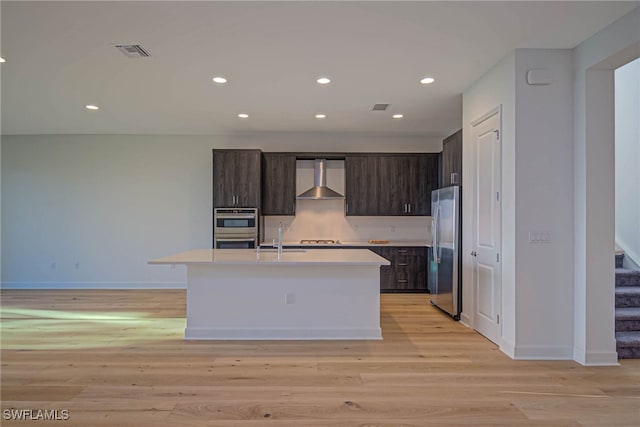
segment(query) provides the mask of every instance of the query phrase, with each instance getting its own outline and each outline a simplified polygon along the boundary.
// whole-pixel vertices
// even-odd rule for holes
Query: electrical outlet
[[[289,292],[287,293],[285,293],[285,304],[289,305],[295,303],[295,293]]]

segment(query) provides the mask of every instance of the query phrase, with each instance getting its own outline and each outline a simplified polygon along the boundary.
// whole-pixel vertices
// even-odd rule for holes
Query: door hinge
[[[497,314],[497,324],[500,324],[500,316],[501,315]]]
[[[500,257],[498,252],[496,255],[496,262],[500,262]]]
[[[498,192],[496,192],[496,201],[499,202],[500,200],[500,193]]]
[[[499,141],[500,137],[500,131],[498,130],[494,130],[494,132],[496,133],[496,137]]]

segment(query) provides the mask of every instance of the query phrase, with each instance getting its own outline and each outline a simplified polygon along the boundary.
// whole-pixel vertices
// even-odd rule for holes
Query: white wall
[[[474,304],[472,267],[474,259],[469,255],[473,249],[472,228],[472,195],[471,191],[473,183],[472,176],[473,152],[471,144],[472,138],[472,123],[497,107],[501,107],[502,115],[502,242],[502,305],[501,310],[503,343],[499,343],[506,353],[512,355],[515,341],[515,297],[516,260],[515,255],[515,208],[516,204],[515,181],[515,139],[516,135],[515,124],[515,54],[513,53],[503,59],[488,72],[463,93],[463,182],[467,183],[463,187],[463,230],[469,230],[463,233],[463,311],[460,319],[473,328],[473,308]]]
[[[638,118],[640,118],[640,59],[637,59],[615,70],[615,239],[617,244],[625,250],[626,256],[632,259],[636,264],[640,264],[640,166],[640,124]]]
[[[517,49],[515,55],[516,115],[515,169],[516,191],[515,231],[516,271],[516,338],[514,356],[519,359],[571,359],[573,355],[573,142],[572,116],[573,112],[572,85],[572,56],[569,50]],[[526,78],[529,69],[544,69],[549,71],[553,80],[550,85],[528,85]],[[546,232],[550,237],[550,241],[542,244],[529,242],[529,232]]]
[[[574,359],[585,365],[608,365],[617,363],[614,332],[614,232],[614,69],[640,56],[640,7],[631,12],[582,43],[574,49],[573,63],[574,101],[574,213]]]
[[[8,287],[184,287],[185,275],[181,267],[147,266],[146,260],[189,249],[211,247],[212,223],[211,148],[261,148],[267,151],[312,151],[316,152],[375,151],[429,152],[441,150],[441,140],[412,137],[381,137],[361,135],[248,134],[240,136],[43,135],[2,137],[1,177],[2,187],[2,285]]]

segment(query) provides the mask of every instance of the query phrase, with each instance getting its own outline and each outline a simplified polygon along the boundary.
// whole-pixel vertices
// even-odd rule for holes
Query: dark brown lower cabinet
[[[391,262],[391,266],[382,266],[380,273],[380,286],[381,292],[427,292],[428,262],[428,248],[424,247],[369,247],[373,251]]]

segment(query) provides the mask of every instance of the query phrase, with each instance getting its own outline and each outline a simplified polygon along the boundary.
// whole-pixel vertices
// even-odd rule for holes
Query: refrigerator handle
[[[440,263],[441,249],[439,246],[439,234],[440,220],[439,216],[440,212],[440,208],[439,204],[436,205],[435,222],[435,226],[433,229],[434,233],[433,237],[434,241],[433,245],[434,263]]]
[[[433,262],[437,262],[436,247],[436,226],[435,215],[433,215],[431,221],[431,230],[432,256]]]

